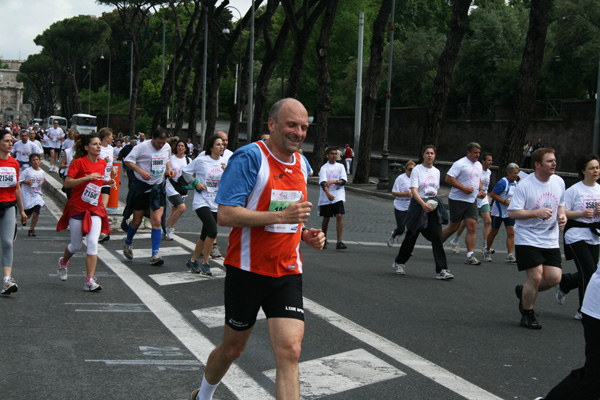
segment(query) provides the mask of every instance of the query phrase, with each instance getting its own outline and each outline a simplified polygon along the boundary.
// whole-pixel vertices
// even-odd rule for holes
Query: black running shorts
[[[287,275],[280,277],[270,277],[242,270],[226,264],[225,293],[225,321],[228,326],[237,331],[242,331],[252,328],[256,321],[257,315],[261,306],[267,318],[292,318],[304,321],[304,314],[302,292],[302,274]]]

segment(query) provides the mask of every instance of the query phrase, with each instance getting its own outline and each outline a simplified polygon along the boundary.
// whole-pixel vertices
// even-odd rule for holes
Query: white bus
[[[70,125],[71,128],[81,134],[89,134],[97,131],[96,116],[91,115],[87,114],[73,114],[71,118]]]

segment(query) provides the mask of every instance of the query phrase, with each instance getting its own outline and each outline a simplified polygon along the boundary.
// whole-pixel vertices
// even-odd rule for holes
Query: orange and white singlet
[[[307,200],[307,188],[308,167],[304,158],[295,152],[291,163],[281,162],[272,154],[262,140],[245,146],[234,153],[223,175],[216,202],[220,204],[244,207],[248,209],[260,211],[281,211],[294,202],[300,200],[302,196]],[[300,251],[301,224],[276,224],[269,226],[233,228],[229,238],[229,246],[225,260],[225,264],[258,274],[274,277],[302,273],[302,259]]]

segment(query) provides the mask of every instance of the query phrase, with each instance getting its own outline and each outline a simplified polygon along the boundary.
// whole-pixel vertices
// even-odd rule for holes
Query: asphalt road
[[[344,231],[345,251],[303,249],[306,329],[301,360],[302,397],[336,399],[531,399],[543,395],[574,368],[584,363],[584,342],[581,324],[572,318],[577,308],[576,294],[569,295],[565,306],[556,305],[553,291],[540,294],[535,309],[544,328],[538,332],[520,328],[514,286],[526,279],[514,266],[502,263],[505,253],[499,244],[496,261],[478,266],[463,265],[464,255],[447,254],[454,281],[435,281],[432,253],[422,238],[406,266],[407,276],[394,275],[391,266],[399,245],[389,249],[385,243],[394,222],[391,201],[348,192]],[[121,250],[122,233],[114,232],[110,241],[100,246],[97,279],[104,289],[98,293],[83,292],[84,256],[81,252],[72,259],[68,281],[62,283],[56,275],[56,262],[68,242],[68,232],[55,233],[56,217],[62,210],[47,197],[35,238],[26,238],[26,231],[20,229],[15,245],[14,275],[20,292],[0,298],[3,350],[0,359],[0,388],[3,399],[186,399],[201,380],[204,361],[222,336],[223,272],[220,260],[212,260],[213,278],[189,274],[185,265],[201,226],[187,199],[188,209],[176,227],[176,241],[163,242],[162,253],[166,261],[164,267],[149,267],[150,246],[149,231],[141,230],[134,241],[134,261],[124,260]],[[274,397],[273,371],[274,363],[264,319],[259,319],[247,349],[216,392],[215,399],[262,399]],[[227,229],[219,228],[220,249],[226,250]],[[317,187],[309,186],[309,199],[316,204]],[[321,226],[314,207],[309,226]],[[564,264],[565,270],[575,270],[571,262]],[[332,220],[329,230],[333,236],[336,223]],[[497,244],[506,238],[499,235]]]

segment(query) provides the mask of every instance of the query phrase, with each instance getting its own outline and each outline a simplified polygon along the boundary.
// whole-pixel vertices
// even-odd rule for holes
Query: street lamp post
[[[207,69],[207,55],[208,35],[208,31],[207,22],[208,24],[207,10],[208,9],[204,8],[204,43],[203,60],[203,64],[202,95],[201,118],[201,145],[204,146],[205,134],[205,128],[206,106],[206,91]]]
[[[254,0],[252,0],[251,9],[251,27],[250,32],[249,55],[249,63],[248,67],[249,73],[248,96],[247,126],[247,138],[248,142],[252,140],[253,107],[253,71],[254,49],[254,40],[255,28],[254,24],[255,14]]]
[[[599,61],[598,70],[597,88],[596,97],[596,103],[595,118],[594,129],[593,144],[593,148],[594,154],[598,154],[600,151],[600,63]]]
[[[377,190],[387,190],[389,185],[389,153],[388,149],[389,133],[389,118],[390,114],[391,92],[392,69],[393,53],[394,28],[395,0],[392,0],[392,6],[391,21],[390,28],[388,62],[388,77],[386,99],[385,118],[384,137],[379,181],[377,185]]]
[[[112,57],[111,59],[110,49],[108,54],[109,58],[109,63],[108,76],[107,93],[108,91],[107,100],[107,111],[106,122],[106,126],[109,127],[110,109],[111,86],[111,67],[112,61],[111,63]]]

